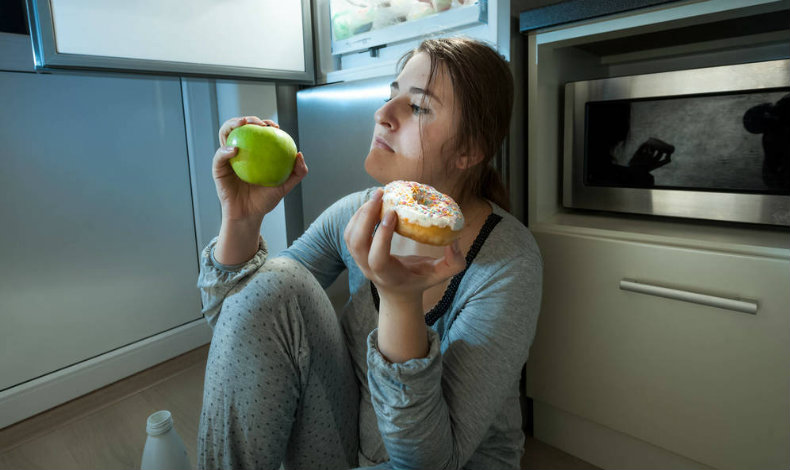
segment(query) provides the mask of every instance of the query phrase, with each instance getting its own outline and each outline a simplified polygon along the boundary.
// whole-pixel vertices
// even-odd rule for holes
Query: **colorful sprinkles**
[[[463,225],[463,216],[457,203],[451,198],[428,185],[409,181],[393,181],[385,186],[384,198],[393,204],[399,216],[408,219],[415,218],[414,222],[424,226],[434,225],[443,226],[449,226],[454,230],[459,230]],[[407,209],[404,214],[400,209]]]

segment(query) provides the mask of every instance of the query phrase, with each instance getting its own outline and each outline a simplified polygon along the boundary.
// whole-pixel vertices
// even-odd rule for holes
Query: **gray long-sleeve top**
[[[542,283],[542,260],[534,239],[526,227],[496,204],[491,203],[493,210],[475,243],[480,250],[467,256],[467,269],[453,280],[439,304],[425,317],[429,328],[429,352],[427,357],[391,364],[377,349],[377,294],[373,285],[364,277],[346,247],[342,234],[352,215],[373,194],[374,188],[348,195],[332,205],[287,249],[279,254],[297,260],[313,273],[322,286],[328,287],[344,269],[348,269],[350,297],[339,315],[360,388],[360,465],[370,465],[388,460],[395,469],[518,469],[524,446],[519,395],[520,373],[534,337],[540,304]],[[225,296],[241,280],[255,272],[267,258],[264,243],[251,261],[237,266],[220,266],[212,257],[215,238],[204,251],[198,284],[203,298],[203,313],[211,326],[215,326]]]

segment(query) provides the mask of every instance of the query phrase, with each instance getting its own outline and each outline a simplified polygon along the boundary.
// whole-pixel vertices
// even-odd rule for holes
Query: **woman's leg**
[[[352,468],[357,465],[359,396],[358,387],[341,328],[329,299],[312,274],[297,262],[287,258],[270,259],[241,287],[227,297],[214,330],[206,371],[198,448],[198,467],[207,469],[222,468],[278,469],[282,462],[286,469]]]

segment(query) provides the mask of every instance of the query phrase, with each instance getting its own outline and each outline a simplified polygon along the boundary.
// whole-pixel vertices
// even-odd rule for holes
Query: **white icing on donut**
[[[434,226],[447,227],[454,231],[460,230],[464,225],[464,218],[457,203],[451,198],[428,185],[405,181],[393,181],[384,187],[383,203],[392,205],[400,220],[426,227]]]

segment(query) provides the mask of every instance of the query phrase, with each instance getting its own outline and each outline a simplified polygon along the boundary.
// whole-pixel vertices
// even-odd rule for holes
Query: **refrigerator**
[[[330,204],[346,195],[379,184],[364,170],[364,161],[368,153],[374,129],[374,113],[390,97],[390,83],[395,79],[394,75],[357,81],[351,81],[304,89],[296,92],[299,142],[309,169],[309,175],[301,182],[303,222],[305,228]]]
[[[374,128],[374,114],[390,95],[390,83],[395,79],[394,75],[368,79],[343,82],[300,90],[296,94],[299,145],[309,169],[309,174],[300,184],[301,196],[302,228],[306,229],[327,207],[344,196],[379,184],[364,170],[364,162],[369,150]],[[335,308],[341,307],[348,298],[348,281],[346,271],[326,290]]]

